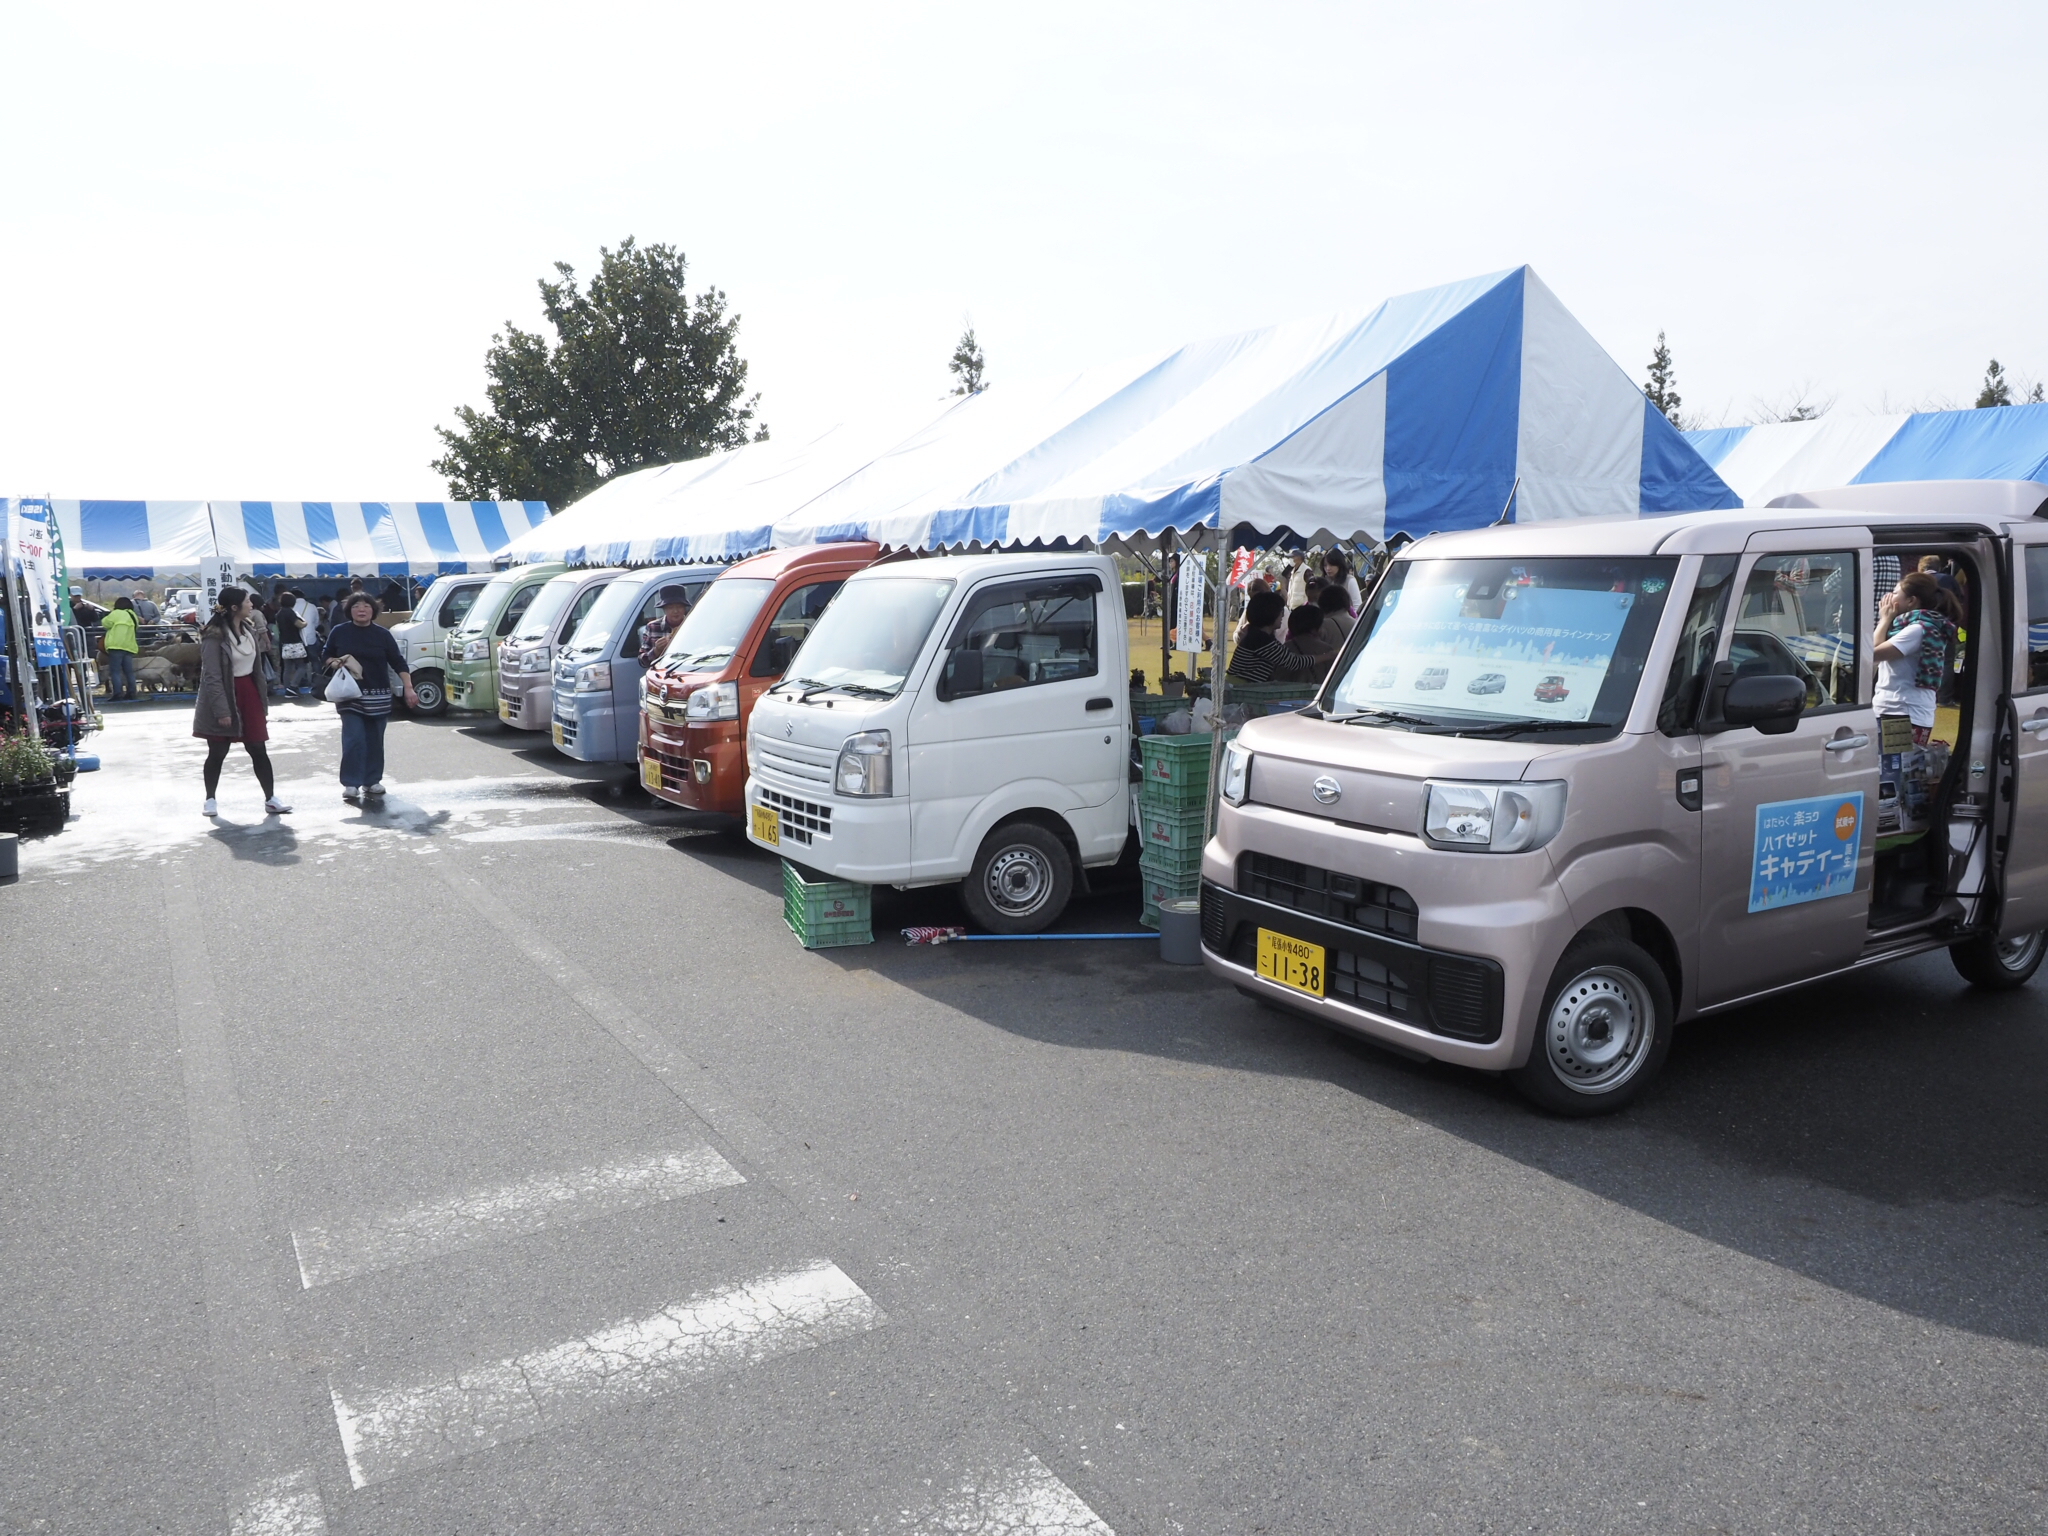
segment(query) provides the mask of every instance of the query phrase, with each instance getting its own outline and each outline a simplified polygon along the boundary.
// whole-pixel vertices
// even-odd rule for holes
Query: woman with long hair
[[[1935,722],[1938,689],[1948,673],[1964,615],[1961,604],[1927,569],[1907,572],[1881,602],[1873,645],[1880,672],[1873,703],[1879,717],[1904,715],[1910,719],[1915,745],[1927,745]]]
[[[217,816],[217,793],[221,769],[232,743],[242,741],[265,797],[264,811],[269,815],[284,815],[292,809],[277,798],[272,767],[267,754],[267,708],[260,679],[261,658],[268,648],[267,628],[253,616],[250,592],[231,585],[220,590],[215,608],[200,634],[200,678],[192,733],[209,744],[204,773],[205,798],[201,814]]]
[[[1327,583],[1341,586],[1347,598],[1347,610],[1354,618],[1362,605],[1362,595],[1359,581],[1352,568],[1349,558],[1341,550],[1331,549],[1323,555],[1323,569]]]

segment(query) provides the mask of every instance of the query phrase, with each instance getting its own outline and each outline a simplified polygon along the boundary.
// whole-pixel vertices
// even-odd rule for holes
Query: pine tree
[[[1685,429],[1681,414],[1682,399],[1675,389],[1675,372],[1665,333],[1660,330],[1649,368],[1649,379],[1643,390],[1651,402],[1675,426]]]
[[[2048,400],[2048,387],[2038,380],[2033,386],[2026,398],[2026,403],[2043,403]]]
[[[1988,366],[1983,387],[1975,403],[1977,408],[1984,408],[2006,406],[2012,404],[2011,391],[2002,366],[1996,359],[1992,359]]]
[[[952,394],[966,396],[978,394],[986,387],[984,375],[985,361],[971,324],[963,332],[948,366],[958,380]]]

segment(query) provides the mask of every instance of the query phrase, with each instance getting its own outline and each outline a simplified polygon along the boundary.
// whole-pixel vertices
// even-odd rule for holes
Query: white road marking
[[[474,1369],[447,1381],[347,1395],[330,1386],[337,1425],[356,1489],[670,1391],[699,1378],[864,1333],[887,1321],[881,1309],[836,1265],[822,1260],[796,1272],[767,1276],[697,1296],[643,1319],[622,1321],[578,1339]]]
[[[325,1536],[327,1527],[317,1482],[309,1471],[302,1470],[270,1480],[248,1491],[242,1507],[231,1516],[230,1536]]]
[[[566,1174],[545,1175],[503,1187],[478,1190],[329,1226],[295,1229],[291,1235],[305,1289],[369,1272],[539,1231],[746,1182],[741,1174],[712,1147],[687,1152],[584,1168]]]
[[[908,1536],[1114,1536],[1114,1532],[1087,1504],[1034,1456],[1026,1453],[1021,1461],[973,1476],[950,1490],[931,1506],[903,1512],[893,1529]]]

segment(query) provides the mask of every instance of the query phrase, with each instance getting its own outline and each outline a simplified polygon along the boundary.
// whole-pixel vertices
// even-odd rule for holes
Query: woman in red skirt
[[[268,647],[267,629],[252,617],[251,594],[237,587],[222,588],[212,615],[200,634],[201,672],[192,734],[209,742],[204,771],[205,798],[201,813],[210,817],[217,815],[217,790],[222,766],[233,742],[243,742],[266,798],[264,809],[270,815],[286,814],[291,808],[276,797],[272,766],[267,755],[267,709],[260,680],[260,656]]]

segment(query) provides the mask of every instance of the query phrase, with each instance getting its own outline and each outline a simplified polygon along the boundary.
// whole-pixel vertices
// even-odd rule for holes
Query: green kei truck
[[[471,607],[462,626],[446,643],[446,679],[449,704],[454,708],[496,714],[499,706],[498,651],[547,581],[568,569],[562,562],[516,566],[493,577]]]

